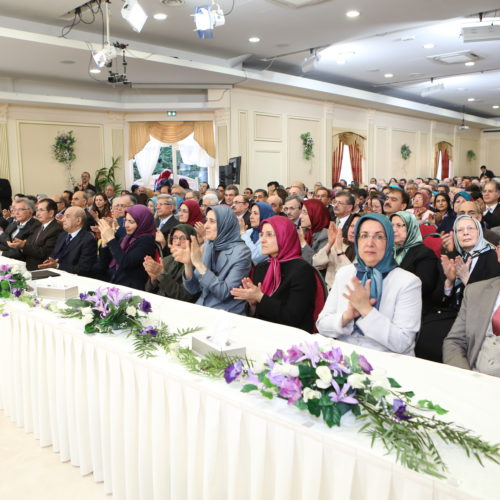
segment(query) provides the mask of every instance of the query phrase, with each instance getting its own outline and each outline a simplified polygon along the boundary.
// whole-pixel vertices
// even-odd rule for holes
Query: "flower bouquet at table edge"
[[[0,298],[19,298],[23,293],[29,289],[27,281],[32,275],[28,272],[23,272],[14,266],[6,265],[0,265]]]
[[[84,332],[90,334],[99,332],[111,334],[116,330],[125,330],[129,336],[134,336],[134,350],[141,357],[149,357],[154,356],[158,348],[162,348],[169,353],[170,346],[178,342],[181,337],[199,330],[200,328],[179,329],[175,332],[170,332],[168,325],[163,322],[150,320],[148,316],[152,311],[151,304],[146,300],[129,292],[123,294],[118,287],[101,287],[91,292],[81,293],[78,299],[68,299],[65,303],[69,308],[59,310],[59,314],[64,317],[82,319],[85,325]]]
[[[262,396],[271,399],[276,396],[287,400],[289,404],[323,419],[329,427],[340,426],[342,416],[349,413],[366,422],[359,431],[371,435],[373,445],[376,440],[380,441],[388,453],[395,452],[397,461],[408,468],[443,478],[446,467],[431,435],[437,436],[447,444],[457,444],[463,448],[468,456],[473,456],[482,464],[481,458],[485,457],[500,464],[500,444],[492,445],[473,435],[471,431],[436,418],[435,414],[442,415],[448,411],[426,399],[413,404],[414,393],[398,391],[401,387],[393,378],[388,378],[383,370],[374,370],[365,357],[354,352],[349,356],[343,354],[340,348],[331,347],[326,350],[319,347],[317,343],[305,343],[300,345],[295,345],[286,351],[277,350],[271,358],[259,366],[238,360],[228,365],[223,376],[228,384],[237,381],[244,384],[241,392],[259,391]],[[430,417],[424,413],[434,413]]]

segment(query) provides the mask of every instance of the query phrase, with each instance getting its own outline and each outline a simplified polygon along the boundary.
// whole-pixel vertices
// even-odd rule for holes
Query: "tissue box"
[[[79,295],[79,291],[77,286],[72,286],[60,284],[55,285],[45,284],[36,287],[37,293],[40,297],[50,299],[61,300],[65,300],[78,297]]]
[[[227,345],[222,347],[217,344],[212,343],[210,340],[210,336],[205,333],[198,333],[192,335],[192,350],[202,356],[205,356],[210,353],[219,354],[230,356],[245,357],[246,355],[246,347],[234,343],[229,340]]]

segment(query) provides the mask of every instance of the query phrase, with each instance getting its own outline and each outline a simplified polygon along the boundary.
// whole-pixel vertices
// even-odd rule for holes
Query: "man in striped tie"
[[[444,363],[494,376],[500,377],[500,276],[487,280],[481,281],[468,285],[465,289],[464,298],[457,318],[443,344],[443,359]],[[500,244],[496,249],[499,262],[500,262]]]

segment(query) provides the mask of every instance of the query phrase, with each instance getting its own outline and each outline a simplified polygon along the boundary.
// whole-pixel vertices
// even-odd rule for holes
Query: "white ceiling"
[[[500,110],[491,106],[500,105],[500,41],[464,43],[459,34],[464,22],[478,21],[477,13],[500,9],[499,0],[448,0],[415,2],[410,0],[327,0],[316,5],[295,9],[270,0],[219,0],[221,8],[227,13],[225,26],[215,28],[215,39],[197,39],[192,16],[195,7],[210,0],[187,0],[179,7],[167,7],[159,0],[139,0],[150,17],[141,33],[134,33],[120,14],[121,0],[111,2],[111,40],[130,43],[127,51],[129,80],[135,83],[172,83],[233,84],[258,88],[264,79],[269,82],[281,79],[279,73],[360,89],[383,96],[391,96],[458,111],[486,118],[500,118]],[[60,37],[62,28],[70,22],[60,17],[81,4],[83,0],[0,0],[0,91],[33,92],[37,81],[45,89],[56,80],[59,94],[94,97],[105,92],[109,101],[122,99],[123,95],[133,93],[138,98],[156,93],[108,87],[104,71],[93,80],[89,75],[91,43],[97,49],[102,40],[102,22],[100,14],[90,24],[79,23],[64,39]],[[481,57],[472,68],[461,64],[443,65],[430,60],[427,56],[469,50]],[[316,69],[303,75],[301,65],[310,48],[332,46],[322,54]],[[420,92],[430,85],[431,78],[445,86],[440,92],[424,98]],[[167,21],[157,21],[151,17],[156,11],[168,14]],[[349,19],[344,15],[351,8],[362,13],[358,18]],[[337,64],[338,53],[349,54],[345,64]],[[301,84],[302,80],[294,80],[297,87],[318,86],[315,82]],[[196,95],[194,91],[169,91],[163,93]],[[248,43],[249,36],[257,36],[262,40],[256,44]],[[432,50],[423,48],[426,43],[436,44]],[[393,78],[384,78],[385,73],[393,73]],[[326,94],[334,87],[324,86]],[[281,55],[301,51],[288,57]],[[88,13],[84,20],[92,21]],[[67,65],[60,61],[75,61]]]

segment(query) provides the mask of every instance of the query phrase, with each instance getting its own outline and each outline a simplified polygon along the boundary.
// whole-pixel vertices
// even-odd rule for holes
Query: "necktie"
[[[492,319],[492,330],[495,336],[500,336],[500,306],[499,306],[494,313]]]

